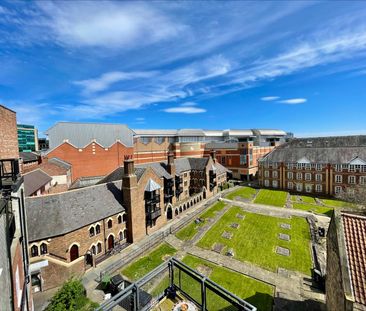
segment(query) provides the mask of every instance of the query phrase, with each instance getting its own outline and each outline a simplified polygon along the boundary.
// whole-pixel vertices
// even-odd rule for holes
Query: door
[[[110,235],[108,238],[108,250],[110,250],[114,248],[114,239],[113,235]]]

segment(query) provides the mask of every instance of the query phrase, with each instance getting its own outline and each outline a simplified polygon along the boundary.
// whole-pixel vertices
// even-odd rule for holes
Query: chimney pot
[[[134,161],[132,157],[128,155],[124,157],[124,174],[127,175],[134,175]]]

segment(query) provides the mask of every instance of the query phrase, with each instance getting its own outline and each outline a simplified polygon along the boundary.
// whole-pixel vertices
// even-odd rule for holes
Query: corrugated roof
[[[276,129],[253,129],[253,133],[256,134],[266,136],[285,136],[288,134],[285,131]]]
[[[31,195],[40,189],[52,180],[52,177],[50,176],[40,169],[38,169],[24,175],[24,190],[25,196],[29,196]]]
[[[68,233],[125,210],[122,203],[121,181],[89,187],[46,196],[26,198],[28,236],[30,242],[48,238]]]
[[[99,144],[105,148],[109,147],[115,143],[118,139],[123,144],[129,147],[133,147],[133,132],[126,125],[120,124],[110,124],[88,123],[59,122],[46,131],[47,136],[48,134],[50,149],[52,149],[60,145],[66,140],[77,148],[82,148],[89,144],[94,140]]]
[[[348,260],[353,293],[355,301],[363,305],[366,305],[366,217],[359,215],[346,213],[342,213],[343,224],[346,249]]]

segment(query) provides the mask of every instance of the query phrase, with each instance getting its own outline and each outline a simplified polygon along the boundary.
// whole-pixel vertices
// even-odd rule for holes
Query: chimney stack
[[[210,153],[211,157],[215,163],[216,161],[216,151],[212,149]]]
[[[174,153],[170,152],[168,154],[168,165],[173,165],[174,163]]]
[[[174,177],[176,172],[175,168],[174,159],[174,153],[170,152],[168,154],[168,163],[167,167],[168,173]]]
[[[134,161],[132,157],[132,155],[125,155],[124,158],[124,175],[127,176],[131,176],[135,174],[134,165]]]

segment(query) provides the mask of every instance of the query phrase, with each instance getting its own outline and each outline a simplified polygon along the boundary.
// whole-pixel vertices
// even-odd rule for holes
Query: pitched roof
[[[97,184],[101,184],[108,183],[116,181],[121,181],[124,173],[124,169],[122,165],[121,167],[119,167],[103,178],[96,183]],[[146,169],[145,167],[135,167],[135,174],[137,177],[137,181],[139,181]]]
[[[295,163],[304,157],[313,163],[326,163],[337,164],[348,163],[353,159],[357,157],[365,162],[366,158],[366,135],[362,136],[353,136],[331,137],[306,138],[302,139],[294,139],[289,142],[279,146],[262,159],[265,162],[282,162]]]
[[[49,159],[48,162],[56,165],[63,168],[69,170],[67,169],[71,169],[72,165],[69,163],[56,157],[52,157],[54,158]]]
[[[363,305],[366,305],[366,230],[366,216],[348,213],[342,213],[342,219],[344,231],[344,235],[346,247],[346,251],[348,259],[349,269],[353,293],[355,301]]]
[[[64,234],[78,229],[125,210],[122,203],[121,181],[98,185],[51,195],[26,198],[27,220],[28,232],[30,241],[35,241]]]
[[[24,188],[25,196],[29,196],[31,195],[40,189],[52,180],[52,177],[40,169],[38,169],[24,175]]]
[[[150,178],[149,178],[148,182],[145,187],[145,191],[151,192],[157,190],[161,188],[159,184],[158,184],[153,180]]]
[[[39,155],[35,153],[31,152],[19,152],[19,157],[22,159],[24,163],[33,162],[37,162],[38,160]]]
[[[125,145],[131,147],[133,146],[133,132],[126,125],[120,124],[111,124],[89,123],[58,122],[54,126],[47,130],[46,134],[48,135],[49,139],[50,150],[60,145],[66,140],[77,148],[83,148],[94,140],[99,144],[105,148],[109,147],[115,143],[118,140]]]

